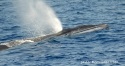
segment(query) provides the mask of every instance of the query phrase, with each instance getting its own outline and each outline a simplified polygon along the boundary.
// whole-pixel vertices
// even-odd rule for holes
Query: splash
[[[25,32],[28,32],[28,34],[32,34],[34,36],[40,36],[44,35],[42,36],[46,35],[56,33],[62,30],[62,26],[60,21],[55,14],[55,13],[48,5],[43,2],[43,0],[17,0],[16,4],[18,7],[17,11],[19,15],[20,19],[22,23],[23,29],[27,31]]]

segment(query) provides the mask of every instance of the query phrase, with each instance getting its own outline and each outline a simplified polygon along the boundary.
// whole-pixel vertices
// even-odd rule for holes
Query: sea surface
[[[0,66],[125,66],[125,0],[46,0],[47,4],[52,7],[58,17],[61,21],[63,28],[71,28],[80,25],[84,25],[99,24],[103,23],[108,24],[109,28],[107,29],[89,33],[77,35],[66,37],[56,37],[38,42],[32,43],[26,43],[22,45],[14,47],[11,48],[6,50],[0,51]],[[18,20],[18,16],[15,11],[15,9],[13,3],[13,2],[17,0],[0,0],[0,42],[5,42],[13,40],[20,39],[26,37],[24,34],[25,32],[21,31],[20,23]]]

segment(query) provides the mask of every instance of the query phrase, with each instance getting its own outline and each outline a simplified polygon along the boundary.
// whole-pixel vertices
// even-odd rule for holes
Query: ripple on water
[[[55,11],[62,22],[63,26],[66,28],[72,27],[83,24],[93,24],[106,23],[109,25],[109,29],[107,30],[98,31],[90,33],[69,37],[61,37],[63,36],[56,38],[57,37],[48,40],[44,40],[40,42],[32,43],[25,44],[21,46],[14,47],[4,51],[1,51],[0,56],[0,65],[3,66],[19,66],[30,66],[28,65],[35,66],[67,66],[95,66],[124,66],[125,58],[125,44],[124,46],[125,40],[125,22],[124,18],[125,12],[124,13],[125,7],[124,0],[114,0],[116,1],[110,0],[94,0],[90,2],[91,1],[85,0],[58,0],[47,0],[47,2]],[[12,13],[14,13],[13,8],[10,7],[14,6],[10,3],[13,0],[0,0],[0,14],[3,16],[0,16],[0,41],[12,40],[16,38],[24,37],[25,36],[20,36],[23,32],[17,31],[20,30],[20,26],[16,23],[19,20],[16,21],[17,17]],[[80,64],[82,60],[83,61],[95,61],[97,60],[101,61],[106,60],[115,60],[119,61],[119,63],[113,64]]]

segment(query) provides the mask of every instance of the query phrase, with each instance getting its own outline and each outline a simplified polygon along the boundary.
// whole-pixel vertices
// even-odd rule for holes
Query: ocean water
[[[74,27],[78,25],[84,24],[88,25],[92,24],[96,24],[105,23],[109,25],[109,28],[104,30],[89,33],[72,36],[66,37],[55,37],[51,39],[45,40],[39,42],[31,43],[26,43],[22,45],[14,47],[11,48],[6,50],[0,51],[0,66],[125,66],[125,0],[46,0],[46,3],[53,8],[53,9],[56,13],[56,14],[61,21],[63,28],[69,28]],[[5,42],[18,39],[24,38],[28,37],[25,34],[26,32],[22,30],[18,15],[15,10],[16,9],[13,3],[16,0],[0,0],[0,42]]]

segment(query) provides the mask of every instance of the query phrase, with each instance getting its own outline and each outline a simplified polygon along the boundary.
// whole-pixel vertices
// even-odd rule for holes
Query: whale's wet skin
[[[2,43],[0,46],[0,50],[8,49],[9,48],[15,46],[20,45],[27,42],[37,42],[43,40],[47,38],[52,38],[53,37],[65,35],[64,36],[70,35],[71,36],[75,34],[84,33],[95,31],[107,28],[107,25],[105,24],[100,24],[98,25],[86,25],[78,26],[74,28],[65,29],[57,33],[44,36],[33,38],[19,40],[11,41],[6,43]]]

